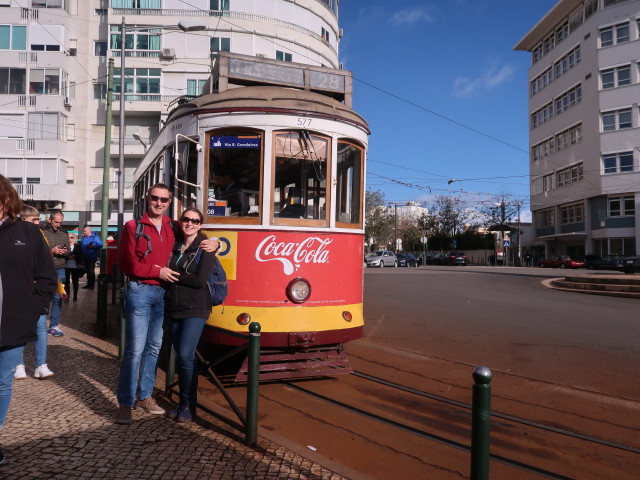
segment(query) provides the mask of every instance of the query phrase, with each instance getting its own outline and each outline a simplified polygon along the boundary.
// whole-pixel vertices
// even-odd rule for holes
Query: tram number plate
[[[309,127],[311,124],[312,119],[308,118],[300,117],[298,117],[297,121],[297,125],[303,127]]]

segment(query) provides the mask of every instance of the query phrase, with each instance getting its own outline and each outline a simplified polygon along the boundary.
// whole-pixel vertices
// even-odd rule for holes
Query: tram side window
[[[337,180],[336,197],[336,222],[340,223],[361,224],[362,170],[363,149],[344,141],[339,141],[337,150],[336,171]]]
[[[313,135],[304,130],[289,132],[276,135],[275,149],[275,169],[274,218],[288,218],[314,220],[326,220],[326,196],[327,156],[330,151],[328,139]]]
[[[230,133],[225,133],[220,135],[212,134],[209,141],[209,164],[207,210],[207,215],[212,216],[241,217],[259,217],[259,211],[262,138],[260,134]]]

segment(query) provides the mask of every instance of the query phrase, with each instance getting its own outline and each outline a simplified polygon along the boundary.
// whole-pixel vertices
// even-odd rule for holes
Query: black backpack
[[[144,224],[141,223],[139,218],[136,219],[135,239],[136,245],[140,237],[146,239],[147,243],[147,249],[144,253],[142,257],[146,257],[152,250],[151,241],[150,237],[144,232]],[[178,227],[172,219],[170,222],[170,226],[174,232],[174,237],[178,238],[177,237],[177,232]]]

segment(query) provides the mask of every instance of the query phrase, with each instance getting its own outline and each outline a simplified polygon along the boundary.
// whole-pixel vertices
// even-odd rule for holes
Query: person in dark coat
[[[0,321],[0,429],[4,425],[11,400],[13,379],[16,366],[20,363],[26,343],[37,340],[36,324],[40,315],[46,312],[58,284],[56,272],[51,252],[38,228],[31,223],[17,220],[22,203],[16,191],[7,178],[0,174],[0,253]],[[0,465],[6,461],[0,449]]]
[[[197,361],[195,351],[205,324],[210,315],[213,304],[208,286],[208,281],[215,266],[215,253],[202,251],[200,243],[208,237],[200,232],[204,216],[198,209],[190,208],[183,212],[179,222],[184,239],[175,243],[168,265],[171,270],[177,272],[177,282],[166,284],[165,309],[172,342],[177,354],[177,367],[180,403],[168,412],[168,417],[180,422],[189,422],[195,414],[198,379]]]

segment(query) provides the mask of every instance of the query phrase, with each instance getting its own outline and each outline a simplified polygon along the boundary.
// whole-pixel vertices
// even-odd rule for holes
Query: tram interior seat
[[[284,218],[306,218],[306,207],[302,204],[287,204],[279,211],[279,217]]]

